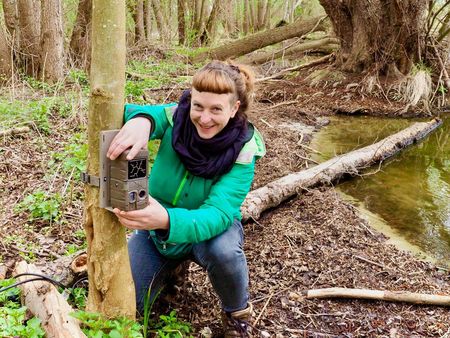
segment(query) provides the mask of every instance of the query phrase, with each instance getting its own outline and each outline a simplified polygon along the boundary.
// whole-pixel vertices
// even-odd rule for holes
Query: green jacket
[[[254,176],[255,160],[265,154],[265,147],[261,134],[255,129],[254,135],[243,147],[231,171],[215,179],[207,179],[190,174],[185,168],[172,146],[172,119],[176,104],[144,106],[129,104],[125,106],[124,122],[138,115],[145,115],[153,121],[150,139],[160,139],[161,143],[149,177],[149,194],[161,203],[167,210],[170,222],[170,231],[149,231],[159,251],[164,255],[171,258],[179,258],[189,253],[192,243],[198,243],[217,236],[229,228],[235,219],[241,219],[240,208],[249,190]]]

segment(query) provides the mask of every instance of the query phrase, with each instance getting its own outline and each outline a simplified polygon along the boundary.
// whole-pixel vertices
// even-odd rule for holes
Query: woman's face
[[[226,126],[230,119],[234,117],[240,105],[240,101],[235,101],[233,104],[234,95],[230,93],[226,94],[219,94],[208,92],[200,92],[192,88],[191,97],[191,103],[190,118],[196,129],[200,137],[204,139],[210,139],[216,135]]]

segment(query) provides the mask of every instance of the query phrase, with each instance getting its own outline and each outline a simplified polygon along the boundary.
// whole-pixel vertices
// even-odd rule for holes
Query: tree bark
[[[185,20],[186,7],[185,0],[178,0],[177,3],[177,8],[178,28],[178,37],[179,45],[184,45],[186,41],[186,18]]]
[[[11,50],[6,37],[6,33],[3,27],[0,22],[0,83],[4,82],[12,77],[12,73],[13,67],[12,63]]]
[[[199,54],[194,58],[194,62],[197,62],[209,57],[223,60],[231,57],[235,58],[253,51],[278,42],[295,37],[301,36],[311,31],[321,30],[323,17],[321,18],[314,18],[306,20],[300,20],[292,24],[267,30],[263,32],[259,32],[241,39],[207,51]]]
[[[18,6],[18,17],[20,33],[20,50],[22,63],[27,74],[36,78],[39,74],[39,68],[40,62],[39,58],[40,52],[40,2],[32,0],[18,0],[17,4]]]
[[[17,11],[17,1],[15,0],[3,0],[2,3],[5,22],[6,28],[11,37],[15,40],[19,39],[16,35],[17,31],[18,20]]]
[[[152,13],[151,0],[145,0],[144,3],[144,22],[146,38],[147,42],[152,40],[152,21],[153,23],[152,17]]]
[[[442,295],[423,294],[404,291],[385,291],[381,290],[359,289],[337,288],[326,288],[324,289],[319,289],[309,290],[303,293],[307,299],[317,298],[321,299],[326,298],[345,298],[358,299],[379,300],[397,302],[403,302],[415,304],[422,304],[442,306],[450,306],[450,296]]]
[[[145,39],[145,35],[144,14],[144,1],[142,0],[137,0],[136,5],[134,10],[133,17],[135,25],[135,37],[134,41],[136,44],[144,41]]]
[[[41,78],[46,82],[51,83],[55,83],[59,81],[63,78],[64,59],[63,55],[64,49],[64,36],[62,16],[62,5],[60,0],[41,0],[42,9],[41,12],[41,47],[40,62]]]
[[[361,170],[377,162],[381,162],[397,153],[409,145],[418,141],[426,136],[437,128],[442,124],[442,120],[434,119],[429,122],[423,122],[417,123],[372,145],[335,157],[312,168],[288,175],[272,182],[265,186],[250,192],[241,208],[242,218],[245,221],[251,218],[255,219],[259,218],[262,212],[272,207],[278,206],[280,203],[293,196],[303,189],[310,188],[322,184],[329,184],[346,174],[350,174],[355,175]]]
[[[101,130],[120,129],[123,117],[126,48],[125,35],[126,9],[124,0],[93,0],[92,29],[92,50],[91,89],[88,119],[88,173],[99,177],[99,134]],[[119,223],[117,217],[112,213],[99,207],[99,188],[86,186],[85,211],[85,227],[88,245],[88,266],[89,284],[88,311],[99,312],[109,317],[125,316],[134,319],[136,308],[134,286],[131,274],[124,227]]]
[[[75,66],[81,67],[86,70],[89,70],[90,66],[91,52],[91,33],[92,29],[91,25],[92,9],[92,0],[80,0],[78,6],[78,11],[76,20],[70,42],[70,55]]]
[[[155,0],[151,0],[154,14],[160,38],[160,40],[164,43],[168,40],[167,31],[166,23],[164,19],[163,13],[161,9],[159,1]]]
[[[22,292],[22,296],[23,302],[34,316],[40,319],[47,338],[82,338],[86,337],[80,328],[78,320],[70,316],[70,313],[74,311],[55,287],[51,283],[44,281],[33,281],[35,282],[26,283],[19,286]],[[21,260],[16,266],[14,273],[16,275],[23,273],[33,273],[42,274],[42,272],[33,265]],[[17,277],[18,281],[30,279],[30,276]]]
[[[427,1],[420,0],[400,1],[377,0],[368,2],[361,0],[345,0],[337,2],[332,0],[319,0],[332,22],[335,33],[341,42],[341,49],[337,57],[337,64],[343,71],[358,72],[374,71],[383,75],[400,76],[409,72],[413,64],[418,61],[420,49],[423,45],[423,36],[426,7]]]
[[[326,46],[332,46],[337,48],[339,40],[332,38],[323,38],[323,39],[307,41],[298,45],[292,46],[292,47],[275,52],[267,52],[249,56],[241,60],[242,62],[250,64],[259,64],[274,60],[281,57],[285,57],[303,52],[305,51],[312,50]]]
[[[213,40],[218,19],[220,12],[221,1],[219,0],[215,0],[212,9],[205,27],[200,38],[201,45],[207,45]]]

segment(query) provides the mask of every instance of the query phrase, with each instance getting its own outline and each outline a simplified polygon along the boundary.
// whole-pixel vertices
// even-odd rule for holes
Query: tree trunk
[[[138,0],[136,3],[135,9],[134,10],[133,17],[135,25],[135,37],[134,42],[137,44],[145,40],[145,36],[144,15],[144,4],[143,0]]]
[[[41,0],[42,11],[41,20],[41,47],[40,62],[41,78],[46,82],[51,83],[55,83],[59,81],[63,78],[64,59],[63,55],[64,49],[64,36],[62,16],[62,5],[60,0]]]
[[[144,3],[144,22],[146,38],[147,42],[152,40],[152,15],[151,0],[145,0]]]
[[[82,338],[86,337],[80,328],[78,320],[70,316],[73,310],[64,298],[52,284],[46,281],[33,281],[35,282],[26,283],[19,286],[22,292],[22,296],[23,302],[32,314],[41,320],[43,329],[47,338]],[[25,273],[29,273],[42,274],[42,272],[33,265],[21,260],[15,267],[14,275]],[[29,279],[29,276],[16,277],[19,282]]]
[[[0,24],[0,83],[4,82],[11,78],[12,76],[13,64],[12,66],[11,50],[6,37],[6,33],[1,23]]]
[[[251,218],[255,219],[259,218],[262,212],[272,207],[276,207],[282,202],[295,195],[303,189],[311,188],[320,184],[329,184],[346,174],[350,174],[354,175],[363,169],[377,162],[381,162],[428,135],[442,124],[442,120],[434,119],[429,122],[422,122],[416,123],[411,126],[376,143],[333,158],[316,166],[306,170],[290,174],[274,181],[265,186],[250,192],[247,196],[241,208],[243,222]]]
[[[236,5],[234,0],[230,1],[228,1],[222,2],[222,6],[221,12],[227,14],[223,16],[224,22],[224,28],[228,35],[228,36],[235,37],[237,24],[236,11],[235,7]]]
[[[253,51],[278,42],[295,37],[301,36],[309,32],[322,29],[320,22],[324,18],[314,18],[306,20],[299,20],[292,24],[267,30],[263,32],[259,32],[241,39],[210,50],[199,54],[194,59],[194,63],[203,60],[208,57],[214,58],[222,60],[232,57],[237,57],[249,53]]]
[[[18,18],[17,11],[17,1],[15,0],[3,0],[2,3],[5,22],[6,28],[11,37],[16,41],[17,41],[18,37],[16,37],[17,33]]]
[[[75,66],[81,67],[86,70],[89,70],[90,66],[91,52],[91,34],[92,0],[80,0],[78,6],[78,11],[76,20],[72,34],[70,44],[70,55]]]
[[[337,64],[343,71],[358,72],[374,71],[383,75],[389,75],[400,76],[409,72],[413,64],[418,61],[423,39],[423,33],[426,8],[427,1],[420,0],[400,1],[377,0],[368,2],[363,0],[345,0],[337,2],[332,0],[319,0],[332,22],[335,33],[341,42],[341,49],[337,58]]]
[[[220,12],[220,6],[221,1],[219,0],[215,0],[210,14],[204,30],[200,38],[201,45],[205,45],[209,43],[213,40],[218,19]]]
[[[156,22],[157,27],[159,32],[160,39],[164,44],[167,40],[167,30],[166,25],[161,7],[159,1],[155,0],[151,0],[152,2],[152,6]]]
[[[28,0],[18,0],[17,4],[18,6],[18,17],[20,33],[20,50],[22,63],[27,74],[37,78],[39,73],[40,37],[40,1]]]
[[[243,23],[242,27],[244,35],[245,37],[250,31],[250,27],[251,23],[249,5],[249,0],[244,0],[244,12],[243,19],[242,23]]]
[[[91,90],[88,120],[88,173],[99,177],[99,134],[101,130],[117,129],[121,127],[123,117],[126,45],[125,38],[126,11],[125,0],[94,0],[92,18],[92,42]],[[91,186],[86,186],[85,211],[85,227],[88,244],[88,266],[89,284],[88,311],[100,312],[109,317],[126,316],[130,318],[134,318],[136,310],[134,286],[131,274],[124,227],[119,223],[117,217],[112,213],[99,207],[99,189]]]
[[[185,0],[178,0],[177,3],[177,7],[178,27],[178,35],[179,45],[183,46],[185,44],[186,32],[186,18],[185,20],[186,7]]]

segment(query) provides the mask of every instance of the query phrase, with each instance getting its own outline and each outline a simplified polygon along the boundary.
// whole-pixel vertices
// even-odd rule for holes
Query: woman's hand
[[[107,153],[107,157],[113,160],[117,158],[122,152],[131,147],[129,154],[127,156],[127,160],[132,160],[136,156],[140,149],[144,148],[147,144],[151,127],[151,123],[150,120],[144,117],[137,117],[130,120],[123,126],[119,132],[114,138],[109,148]]]
[[[169,217],[167,211],[160,203],[150,196],[149,197],[149,205],[143,209],[130,211],[122,211],[117,208],[114,208],[113,211],[118,218],[121,224],[130,229],[137,230],[153,230],[160,229],[169,230]]]

